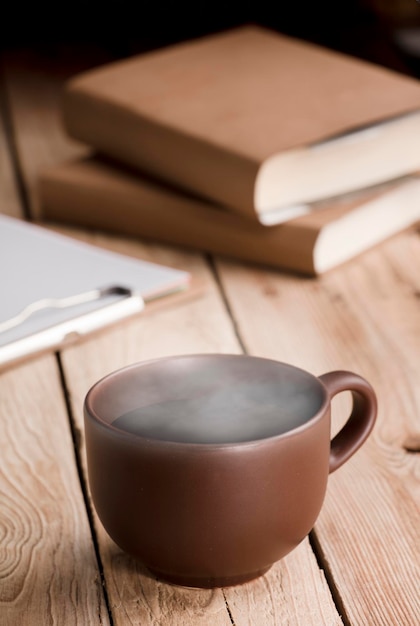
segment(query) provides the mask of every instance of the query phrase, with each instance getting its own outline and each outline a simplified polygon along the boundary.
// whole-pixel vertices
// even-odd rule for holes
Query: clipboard
[[[39,353],[58,348],[63,345],[142,311],[145,302],[187,288],[191,277],[187,272],[117,254],[54,232],[37,225],[6,216],[0,215],[0,370],[16,362]]]

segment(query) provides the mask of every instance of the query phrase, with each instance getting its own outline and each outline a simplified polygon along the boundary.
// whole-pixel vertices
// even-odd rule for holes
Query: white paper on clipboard
[[[46,299],[61,300],[95,290],[106,290],[111,287],[120,287],[121,290],[110,289],[111,293],[81,304],[59,308],[42,306],[18,324],[0,332],[0,369],[29,355],[57,347],[73,336],[84,335],[141,311],[145,301],[187,288],[190,276],[186,272],[107,251],[24,221],[0,215],[0,324],[19,316],[28,306]]]

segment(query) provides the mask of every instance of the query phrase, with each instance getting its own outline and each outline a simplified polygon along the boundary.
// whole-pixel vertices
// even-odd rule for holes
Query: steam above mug
[[[262,574],[300,543],[312,528],[322,507],[329,473],[337,469],[362,445],[373,427],[376,415],[376,397],[368,381],[350,372],[334,372],[318,377],[290,365],[256,357],[214,354],[170,357],[139,363],[110,374],[92,387],[85,400],[85,423],[89,481],[95,508],[107,532],[122,549],[140,560],[162,580],[188,586],[209,587],[239,584]],[[333,396],[346,389],[353,392],[353,410],[343,429],[330,442],[330,401]]]

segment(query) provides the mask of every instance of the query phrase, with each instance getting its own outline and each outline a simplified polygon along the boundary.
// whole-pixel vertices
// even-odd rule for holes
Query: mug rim
[[[190,354],[172,355],[135,362],[108,373],[93,384],[86,394],[84,401],[84,413],[102,427],[114,434],[128,441],[144,441],[149,445],[164,446],[194,448],[204,449],[254,446],[262,443],[295,436],[310,428],[320,420],[326,412],[330,401],[330,397],[326,387],[318,377],[304,369],[291,364],[273,359],[245,354],[223,353],[192,353]],[[176,360],[185,358],[210,359],[219,359],[242,358],[265,361],[299,372],[313,379],[318,385],[322,391],[323,395],[322,403],[318,410],[304,423],[287,431],[269,436],[255,439],[233,442],[202,442],[174,441],[149,437],[124,430],[115,426],[101,417],[94,408],[95,397],[101,393],[104,383],[122,375],[126,372],[144,367],[155,363]]]

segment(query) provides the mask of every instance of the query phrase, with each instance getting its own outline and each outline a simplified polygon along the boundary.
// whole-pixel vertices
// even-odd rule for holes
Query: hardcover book
[[[372,64],[255,26],[247,26],[186,42],[103,66],[73,78],[66,86],[63,97],[63,120],[68,133],[75,138],[118,160],[206,198],[266,225],[277,223],[307,212],[309,203],[396,178],[420,168],[420,83],[415,79]]]
[[[267,227],[225,210],[197,196],[185,193],[132,170],[124,169],[102,159],[90,158],[56,166],[42,174],[39,187],[40,201],[43,219],[145,238],[223,255],[229,257],[312,275],[320,274],[350,259],[395,233],[408,227],[420,220],[420,177],[408,176],[396,181],[313,205],[310,213],[276,226]]]

